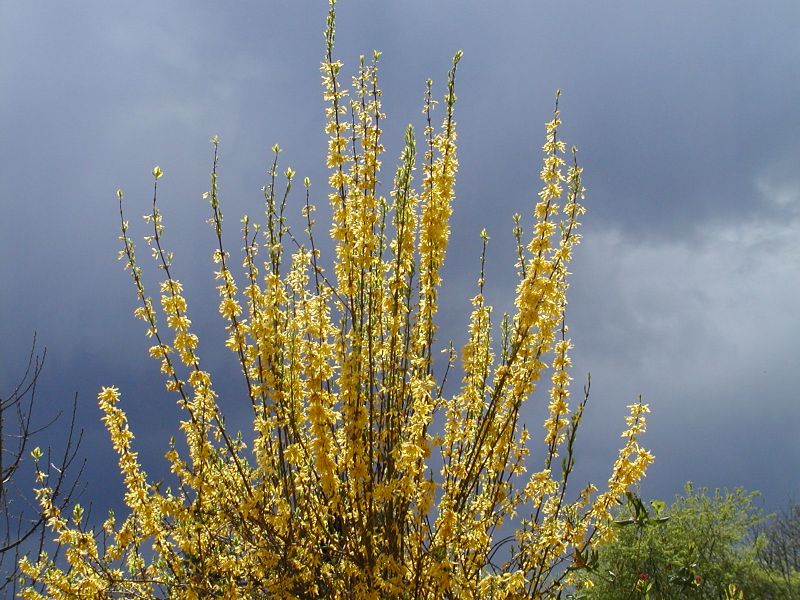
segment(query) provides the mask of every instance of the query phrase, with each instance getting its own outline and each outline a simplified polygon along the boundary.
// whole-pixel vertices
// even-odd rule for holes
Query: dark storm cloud
[[[512,213],[529,214],[535,199],[544,121],[550,118],[555,90],[560,87],[566,142],[579,146],[589,193],[584,245],[578,248],[569,314],[575,344],[576,379],[591,369],[595,393],[584,430],[586,477],[604,478],[626,405],[642,392],[654,407],[650,439],[658,457],[644,491],[669,496],[689,477],[699,484],[761,488],[774,506],[800,490],[787,474],[800,472],[797,395],[800,199],[800,41],[797,3],[581,3],[363,2],[341,3],[336,52],[351,69],[360,54],[382,49],[386,145],[383,180],[389,182],[406,122],[419,123],[424,80],[431,76],[441,88],[453,52],[463,47],[458,86],[460,172],[447,274],[442,338],[461,336],[477,271],[478,232],[489,230],[489,294],[499,313],[512,308],[513,280]],[[145,356],[147,341],[130,314],[136,297],[119,263],[114,189],[124,187],[133,231],[146,233],[138,217],[147,210],[152,165],[160,164],[167,174],[161,187],[167,234],[201,340],[201,355],[215,367],[225,409],[242,406],[234,360],[218,351],[224,332],[217,316],[209,256],[212,239],[201,194],[208,186],[211,134],[222,138],[222,191],[231,249],[241,213],[257,214],[271,144],[281,143],[283,161],[313,179],[317,205],[325,206],[324,139],[318,68],[322,53],[325,3],[229,2],[118,3],[0,3],[0,174],[3,216],[0,222],[1,384],[14,381],[33,329],[50,349],[44,394],[53,406],[65,405],[78,390],[88,447],[95,494],[107,487],[114,460],[98,420],[94,397],[100,385],[119,384],[148,470],[163,469],[162,453],[177,416]]]

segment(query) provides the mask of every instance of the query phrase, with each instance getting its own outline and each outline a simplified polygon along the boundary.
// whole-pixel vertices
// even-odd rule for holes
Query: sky
[[[460,0],[385,2],[345,0],[338,6],[337,53],[349,76],[360,55],[382,50],[386,194],[407,122],[420,127],[424,80],[431,78],[441,99],[451,56],[463,48],[457,83],[460,166],[445,279],[439,344],[462,341],[477,275],[481,228],[489,232],[487,295],[498,316],[512,307],[515,282],[512,214],[530,215],[536,199],[545,121],[551,118],[555,91],[561,88],[562,136],[578,147],[587,193],[582,243],[575,255],[567,316],[574,345],[574,395],[591,371],[592,393],[579,441],[577,476],[602,484],[608,477],[628,406],[641,395],[652,411],[644,443],[657,457],[640,489],[644,497],[670,499],[689,481],[712,488],[741,486],[764,493],[760,503],[769,512],[800,498],[800,368],[800,9],[796,2],[477,2]],[[319,75],[327,3],[278,1],[20,2],[0,1],[0,396],[21,376],[34,332],[48,355],[38,392],[37,420],[43,423],[78,397],[78,424],[84,429],[85,497],[99,513],[120,505],[122,486],[95,397],[101,386],[119,386],[145,469],[157,480],[166,470],[163,454],[181,416],[146,351],[150,344],[133,313],[136,291],[116,257],[120,247],[115,189],[125,189],[127,214],[151,288],[158,275],[141,242],[155,164],[161,165],[160,198],[176,276],[184,283],[204,362],[213,375],[231,425],[246,428],[249,409],[234,357],[225,350],[210,256],[214,239],[202,193],[209,188],[213,134],[221,139],[220,186],[230,241],[236,239],[241,214],[260,215],[272,144],[281,144],[281,163],[312,179],[312,198],[321,209],[326,203],[324,111]],[[531,399],[523,417],[535,433],[546,406],[546,395]],[[63,419],[38,441],[58,447],[63,437]],[[288,210],[297,217],[302,198],[295,194]]]

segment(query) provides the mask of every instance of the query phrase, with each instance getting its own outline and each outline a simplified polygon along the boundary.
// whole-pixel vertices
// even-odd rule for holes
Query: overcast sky
[[[670,499],[685,482],[762,490],[768,510],[800,498],[800,408],[800,5],[796,2],[501,2],[439,1],[369,2],[343,1],[338,10],[337,52],[349,75],[360,54],[381,49],[387,148],[383,181],[389,183],[407,122],[419,124],[424,81],[432,77],[440,96],[453,52],[464,49],[457,82],[460,170],[446,273],[441,342],[462,337],[477,272],[480,228],[490,232],[488,294],[498,316],[511,307],[514,289],[512,214],[529,215],[536,198],[544,122],[550,118],[555,89],[562,89],[563,136],[579,148],[588,192],[583,243],[576,253],[568,313],[575,357],[576,396],[586,372],[592,372],[592,395],[579,445],[580,476],[601,482],[607,479],[627,406],[641,394],[653,409],[645,442],[657,457],[642,488],[643,496]],[[163,387],[140,323],[132,318],[136,292],[116,257],[119,246],[115,189],[125,189],[128,214],[144,266],[150,266],[141,238],[156,163],[167,173],[160,188],[167,237],[201,342],[200,353],[214,376],[230,421],[244,427],[249,409],[232,355],[224,351],[210,256],[213,240],[205,201],[213,133],[221,137],[221,194],[233,249],[241,214],[259,215],[271,145],[280,143],[284,163],[311,177],[316,204],[326,205],[323,115],[319,74],[326,7],[324,1],[23,2],[0,1],[0,396],[20,376],[34,330],[49,353],[39,393],[42,420],[79,395],[79,420],[86,433],[88,496],[102,512],[121,501],[121,483],[95,398],[101,385],[119,385],[145,466],[154,476],[164,472],[163,454],[180,415]],[[546,397],[532,399],[526,418],[537,433]],[[289,209],[297,215],[301,197]]]

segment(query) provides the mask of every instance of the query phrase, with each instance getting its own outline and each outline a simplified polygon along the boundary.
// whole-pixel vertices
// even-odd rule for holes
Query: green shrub
[[[648,508],[634,496],[629,496],[628,505],[619,513],[615,522],[618,532],[616,539],[599,548],[596,564],[586,573],[576,597],[605,599],[646,598],[650,600],[684,598],[726,598],[742,596],[747,599],[791,598],[791,591],[777,573],[766,568],[757,559],[764,538],[750,535],[754,528],[765,521],[765,516],[753,503],[758,494],[737,488],[732,491],[716,489],[712,494],[706,488],[696,489],[687,482],[684,495],[678,495],[669,510],[663,502],[653,501]]]

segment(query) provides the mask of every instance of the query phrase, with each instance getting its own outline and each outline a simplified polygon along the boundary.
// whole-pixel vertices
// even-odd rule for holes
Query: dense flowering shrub
[[[66,546],[67,569],[43,558],[22,566],[29,579],[44,582],[47,597],[292,598],[517,598],[553,595],[592,553],[595,544],[611,536],[610,511],[622,494],[642,477],[653,456],[638,444],[648,409],[642,402],[631,405],[622,446],[604,492],[591,485],[568,495],[574,443],[588,395],[570,408],[570,344],[564,319],[567,267],[576,243],[584,190],[574,152],[568,165],[558,109],[546,127],[541,189],[526,242],[520,217],[515,218],[519,277],[513,314],[502,319],[499,347],[491,342],[491,307],[485,302],[483,260],[468,328],[468,341],[459,354],[450,347],[442,374],[435,369],[436,320],[457,168],[455,106],[456,53],[447,83],[441,127],[435,127],[432,83],[427,83],[421,139],[409,125],[389,196],[380,195],[383,118],[377,66],[381,54],[360,63],[350,91],[344,89],[340,63],[333,57],[335,4],[331,1],[322,74],[327,121],[332,240],[336,246],[331,275],[314,240],[314,210],[308,178],[305,182],[307,235],[300,239],[283,218],[296,172],[287,167],[281,185],[277,146],[266,191],[266,223],[242,219],[244,281],[236,280],[232,255],[223,246],[216,136],[209,199],[218,246],[213,250],[222,316],[227,323],[229,349],[238,357],[252,410],[253,436],[239,437],[226,430],[209,373],[201,365],[181,284],[174,276],[157,199],[162,170],[156,166],[148,242],[164,275],[159,298],[165,326],[145,289],[119,196],[124,261],[131,271],[141,305],[135,311],[155,343],[150,350],[187,417],[180,424],[186,452],[173,445],[166,454],[175,482],[170,490],[152,485],[140,466],[117,388],[104,387],[98,397],[126,487],[127,517],[102,524],[103,537],[81,526],[80,514],[71,523],[50,503],[50,488],[37,491],[58,540]],[[551,381],[540,468],[528,475],[529,431],[519,422],[523,406],[549,372]],[[444,380],[460,357],[460,391],[445,396]],[[507,523],[518,525],[511,544],[496,533]],[[418,163],[422,181],[413,182]]]

